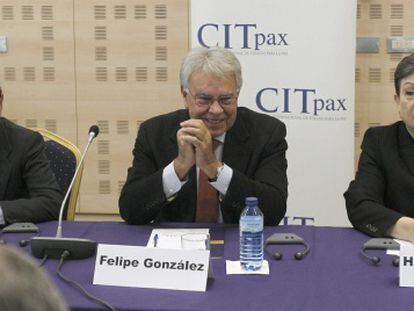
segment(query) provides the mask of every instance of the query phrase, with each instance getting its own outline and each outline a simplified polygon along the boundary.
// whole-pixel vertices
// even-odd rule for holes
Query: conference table
[[[289,226],[265,227],[264,234],[265,238],[274,233],[294,233],[306,240],[312,250],[302,261],[294,260],[294,253],[304,249],[299,245],[272,246],[272,251],[283,251],[283,259],[279,261],[272,260],[266,254],[265,259],[269,260],[270,275],[227,275],[225,261],[239,259],[238,226],[234,225],[214,225],[209,228],[213,239],[216,232],[220,232],[224,240],[221,257],[211,261],[215,277],[208,280],[206,292],[199,292],[92,285],[95,263],[95,256],[86,259],[67,261],[62,268],[63,273],[84,286],[89,292],[113,305],[118,310],[238,310],[376,310],[414,310],[414,288],[399,288],[399,270],[392,265],[392,256],[386,255],[384,251],[371,251],[370,255],[375,254],[383,258],[378,266],[371,265],[359,252],[362,245],[369,237],[351,228],[342,228],[303,226]],[[99,243],[145,246],[153,228],[168,227],[185,227],[198,226],[193,224],[156,224],[145,226],[134,226],[119,222],[63,222],[63,233],[64,237],[75,237],[91,239]],[[63,282],[56,274],[57,260],[46,260],[44,267],[72,310],[104,310],[103,306],[98,305],[84,297],[79,291]],[[30,245],[19,247],[19,240],[30,238],[34,234],[22,233],[3,233],[1,238],[30,254]],[[41,236],[55,236],[57,222],[39,223],[40,232],[35,235]]]

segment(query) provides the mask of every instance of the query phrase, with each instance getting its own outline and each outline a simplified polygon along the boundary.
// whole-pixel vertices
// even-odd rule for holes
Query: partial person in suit
[[[38,263],[34,262],[31,258],[14,248],[4,245],[0,245],[0,273],[1,277],[0,288],[0,309],[3,311],[15,311],[19,310],[34,311],[63,311],[68,310],[64,302],[56,288],[42,268],[38,267]]]
[[[4,96],[0,86],[0,226],[18,222],[40,222],[58,219],[60,205],[62,200],[62,195],[48,161],[44,153],[44,141],[40,134],[17,125],[5,118],[1,116]]]
[[[356,176],[345,193],[346,206],[349,219],[355,228],[371,236],[378,237],[388,236],[414,242],[414,53],[403,59],[398,65],[394,74],[395,93],[394,98],[401,120],[391,125],[369,128],[366,132],[361,146],[362,150]]]
[[[150,119],[141,125],[133,152],[134,158],[119,200],[120,215],[128,224],[145,224],[153,221],[184,222],[237,223],[244,206],[245,197],[252,196],[258,197],[260,207],[264,214],[264,224],[269,225],[277,225],[285,215],[286,210],[287,190],[286,129],[284,124],[276,118],[238,106],[238,98],[242,83],[241,67],[239,61],[231,51],[221,48],[198,48],[189,52],[182,62],[180,71],[181,91],[186,108]]]

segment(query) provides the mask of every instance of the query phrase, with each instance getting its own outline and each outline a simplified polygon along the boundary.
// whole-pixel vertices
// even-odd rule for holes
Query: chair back
[[[67,191],[76,170],[76,168],[81,158],[81,153],[77,147],[69,141],[45,129],[38,128],[34,130],[40,133],[43,137],[45,141],[45,153],[50,162],[50,165],[63,194],[64,196]],[[64,210],[63,218],[67,220],[73,221],[75,216],[76,207],[82,175],[83,167],[81,167],[77,177],[76,178],[72,189]]]

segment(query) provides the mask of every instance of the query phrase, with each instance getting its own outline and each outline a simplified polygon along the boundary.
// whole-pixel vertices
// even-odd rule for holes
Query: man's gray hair
[[[196,48],[190,51],[183,60],[181,65],[180,76],[181,85],[184,89],[188,89],[189,85],[189,79],[194,72],[200,70],[205,73],[220,77],[231,75],[235,78],[237,90],[240,90],[242,86],[242,76],[240,63],[234,53],[227,49],[219,47],[213,47],[211,48]]]
[[[55,286],[51,281],[45,271],[37,265],[33,260],[23,253],[14,248],[0,244],[0,274],[1,278],[0,287],[0,309],[3,311],[28,310],[39,311],[66,311],[67,308],[60,294]]]

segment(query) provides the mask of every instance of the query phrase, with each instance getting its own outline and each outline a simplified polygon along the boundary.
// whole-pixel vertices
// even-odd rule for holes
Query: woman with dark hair
[[[394,73],[395,93],[394,98],[401,120],[391,125],[369,128],[366,132],[361,146],[362,150],[356,176],[345,193],[346,206],[349,219],[355,228],[372,236],[377,237],[388,236],[408,240],[414,242],[414,53],[403,59],[398,65]]]

